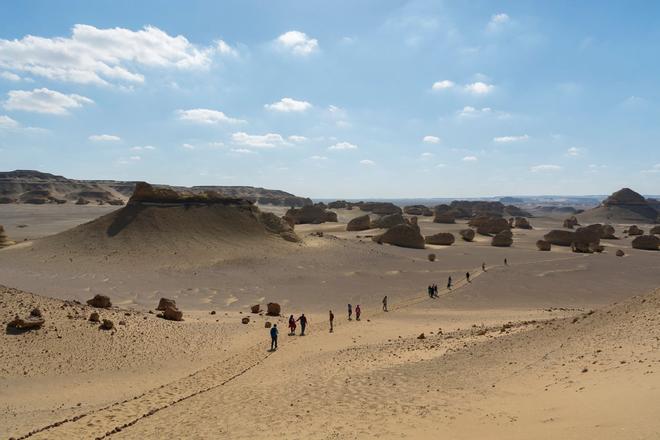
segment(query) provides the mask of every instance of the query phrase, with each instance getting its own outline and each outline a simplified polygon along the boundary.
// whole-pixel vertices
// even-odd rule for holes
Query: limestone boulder
[[[654,235],[660,235],[660,224],[659,226],[655,226],[650,230],[649,234]]]
[[[637,237],[632,241],[632,246],[634,249],[649,250],[659,250],[660,246],[660,238],[654,235],[641,235]]]
[[[90,314],[89,321],[92,322],[96,323],[100,322],[100,316],[98,312],[93,312]]]
[[[371,220],[368,214],[362,216],[356,217],[352,219],[348,222],[346,230],[349,231],[358,231],[367,230],[371,228]]]
[[[424,237],[420,234],[419,226],[408,224],[400,224],[388,229],[385,233],[375,236],[372,240],[380,244],[385,243],[402,247],[420,249],[424,249],[425,245]]]
[[[601,228],[601,232],[600,237],[602,239],[616,239],[615,232],[615,228],[612,226],[608,224],[604,224]]]
[[[559,230],[552,230],[544,235],[544,240],[548,242],[552,245],[563,246],[570,246],[575,240],[575,232],[571,231]]]
[[[576,217],[574,216],[572,216],[564,220],[563,225],[564,228],[572,229],[576,226],[579,226],[579,223]]]
[[[372,212],[373,214],[382,215],[398,214],[402,213],[401,208],[389,202],[362,202],[359,206],[362,211],[368,212]]]
[[[261,311],[260,305],[258,304],[254,305],[253,305],[250,307],[251,313],[256,314],[260,313]]]
[[[294,224],[319,224],[327,222],[337,222],[337,214],[331,211],[327,211],[324,206],[316,205],[312,205],[310,206],[305,206],[298,208],[292,208],[287,211],[285,215],[286,218],[292,219]]]
[[[466,229],[462,229],[459,233],[464,241],[468,241],[469,242],[473,241],[473,240],[475,236],[475,231],[472,229],[468,228]]]
[[[513,234],[509,229],[505,229],[494,235],[491,241],[491,245],[497,247],[510,247],[513,243]]]
[[[628,235],[633,236],[643,235],[644,233],[644,231],[637,226],[635,225],[631,225],[627,230]]]
[[[176,308],[171,307],[167,307],[163,312],[162,317],[167,320],[178,321],[182,321],[183,319],[183,312],[179,310]]]
[[[477,233],[488,236],[494,235],[506,230],[510,230],[509,222],[505,219],[501,217],[487,216],[482,216],[471,219],[467,224],[472,227],[476,227]]]
[[[401,224],[407,223],[402,214],[392,214],[383,216],[371,222],[371,228],[388,229]]]
[[[551,249],[552,244],[548,241],[544,240],[538,240],[536,243],[537,249],[540,251],[550,251]]]
[[[277,303],[268,303],[267,306],[267,310],[266,314],[270,316],[280,316],[281,310],[281,306]]]
[[[402,209],[405,214],[418,216],[433,216],[433,211],[425,205],[413,205],[409,206],[406,206]]]
[[[20,318],[17,314],[14,319],[7,324],[7,330],[16,330],[20,331],[35,330],[41,328],[45,323],[45,318],[38,316],[30,316],[26,318]]]
[[[279,234],[280,237],[286,241],[291,242],[298,243],[302,241],[302,240],[295,232],[291,231],[284,231]]]
[[[625,256],[625,252],[623,250],[619,249],[616,251],[616,255],[617,257],[621,257]]]
[[[455,242],[455,238],[453,234],[449,233],[441,233],[443,232],[425,237],[425,243],[433,245],[443,245],[447,246],[452,244]]]
[[[159,303],[156,309],[158,311],[163,311],[168,307],[176,309],[177,308],[175,300],[170,299],[166,298],[160,298]]]
[[[513,224],[514,229],[515,228],[522,229],[533,229],[527,218],[523,217],[515,217]]]
[[[97,294],[91,299],[87,301],[87,304],[93,307],[100,308],[110,308],[112,305],[109,297],[104,295]]]

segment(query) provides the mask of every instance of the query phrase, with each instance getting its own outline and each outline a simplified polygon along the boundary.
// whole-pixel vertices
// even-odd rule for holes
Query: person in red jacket
[[[358,321],[360,320],[361,310],[360,305],[358,304],[355,309],[356,320]]]
[[[290,335],[295,335],[295,331],[297,326],[296,323],[296,321],[293,315],[290,315],[289,321],[288,325],[290,330]]]

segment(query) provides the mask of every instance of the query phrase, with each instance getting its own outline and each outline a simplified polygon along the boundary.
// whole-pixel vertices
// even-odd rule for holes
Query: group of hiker
[[[299,321],[301,329],[300,336],[305,336],[305,332],[308,322],[308,320],[303,312],[296,320],[293,315],[290,315],[288,325],[290,331],[289,336],[293,336],[296,334],[297,324]],[[353,312],[355,312],[356,321],[360,321],[361,311],[360,304],[356,305],[354,311],[351,303],[347,304],[348,320],[352,321]],[[271,328],[270,332],[271,338],[271,350],[276,350],[279,331],[275,323]],[[430,298],[438,298],[438,285],[434,283],[427,287],[428,294]],[[334,315],[331,309],[329,315],[330,332],[334,332]],[[384,296],[382,300],[382,308],[383,312],[388,312],[388,297]],[[447,289],[451,290],[453,283],[450,275],[447,282]],[[471,283],[469,270],[465,275],[467,283]],[[483,272],[486,272],[486,265],[484,261],[481,266]],[[503,265],[508,266],[508,262],[505,257]]]

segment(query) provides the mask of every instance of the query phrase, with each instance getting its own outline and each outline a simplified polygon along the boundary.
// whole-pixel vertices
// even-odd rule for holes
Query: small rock
[[[426,339],[426,337],[424,333],[422,333],[416,338],[421,340],[423,339]]]
[[[249,317],[245,317],[241,319],[242,324],[248,324],[250,322],[250,318]]]
[[[100,324],[100,329],[105,330],[110,330],[114,329],[114,322],[108,319],[103,319],[101,326]]]
[[[272,322],[266,321],[264,325],[265,328],[271,328],[272,324],[270,323]]]
[[[90,315],[89,320],[90,322],[94,322],[96,323],[100,322],[100,316],[98,312],[92,312]]]

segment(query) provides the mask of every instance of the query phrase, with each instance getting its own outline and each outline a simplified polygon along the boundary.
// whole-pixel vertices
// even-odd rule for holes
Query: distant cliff
[[[133,193],[136,183],[132,181],[90,180],[76,180],[38,171],[28,170],[18,170],[9,172],[0,172],[0,204],[52,204],[73,203],[82,205],[89,204],[100,204],[123,205]],[[226,197],[246,199],[256,203],[290,207],[297,207],[313,204],[310,199],[296,196],[283,191],[243,186],[198,186],[186,189],[192,192],[200,192],[215,191]],[[171,187],[175,189],[183,189],[180,187]]]

